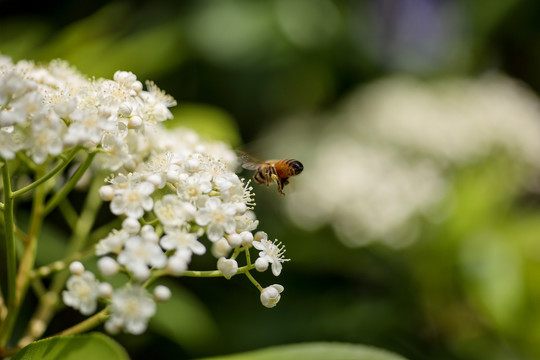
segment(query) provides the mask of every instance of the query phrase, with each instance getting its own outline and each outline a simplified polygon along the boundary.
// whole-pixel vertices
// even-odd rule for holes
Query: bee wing
[[[245,169],[250,170],[255,170],[263,161],[256,158],[242,151],[238,150],[237,151],[238,155],[242,163],[242,167]]]

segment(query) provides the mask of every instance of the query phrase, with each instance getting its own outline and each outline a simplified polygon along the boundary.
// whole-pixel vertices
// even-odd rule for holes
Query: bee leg
[[[289,178],[284,178],[279,181],[277,181],[278,187],[278,188],[279,193],[285,196],[284,192],[283,191],[284,186],[289,183],[287,179]]]

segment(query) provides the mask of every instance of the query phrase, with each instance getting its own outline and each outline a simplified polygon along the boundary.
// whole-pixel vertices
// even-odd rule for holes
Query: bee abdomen
[[[285,165],[288,170],[289,176],[292,176],[300,174],[303,170],[303,165],[300,161],[293,159],[285,159],[280,161],[281,162]]]

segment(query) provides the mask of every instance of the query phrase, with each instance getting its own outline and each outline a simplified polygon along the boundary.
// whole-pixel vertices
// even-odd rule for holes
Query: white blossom
[[[72,275],[67,281],[66,286],[67,290],[62,291],[62,297],[65,304],[75,309],[78,309],[83,315],[89,315],[96,311],[97,305],[97,299],[99,295],[98,287],[99,283],[95,278],[94,274],[88,271],[84,271],[81,275]]]
[[[285,250],[284,246],[276,240],[273,242],[267,240],[265,236],[260,236],[258,241],[253,241],[253,246],[258,250],[260,250],[259,254],[259,258],[263,259],[269,263],[271,263],[272,273],[276,276],[280,275],[282,268],[282,262],[290,260],[283,257]]]
[[[96,247],[96,255],[100,256],[105,255],[109,253],[113,253],[116,254],[120,253],[125,243],[130,235],[125,229],[120,230],[114,229],[108,235],[107,237],[99,241]]]
[[[163,248],[167,250],[172,250],[185,249],[189,251],[198,255],[202,255],[206,252],[206,248],[202,243],[197,240],[196,234],[186,231],[182,229],[174,229],[170,231],[160,239],[160,243]]]
[[[149,319],[156,313],[156,305],[149,293],[143,288],[135,285],[131,286],[128,285],[126,288],[115,291],[111,299],[110,316],[105,325],[105,327],[108,331],[113,333],[117,332],[121,329],[128,333],[135,334],[141,334],[146,330]]]
[[[230,234],[234,232],[236,227],[235,218],[236,210],[234,205],[230,203],[224,203],[218,198],[214,197],[207,200],[205,204],[205,207],[199,210],[196,216],[196,220],[197,224],[204,226],[208,225],[207,230],[207,236],[212,241],[217,241],[226,233]]]
[[[131,236],[125,243],[124,249],[122,251],[118,256],[118,262],[123,265],[132,272],[137,279],[144,280],[150,275],[149,267],[162,268],[167,264],[167,258],[166,256],[158,245],[152,242],[145,241],[139,236]]]
[[[183,200],[188,201],[195,203],[203,195],[208,193],[212,190],[211,177],[209,173],[204,172],[202,173],[196,173],[185,178],[180,180],[177,187],[178,194]]]
[[[185,222],[194,218],[197,209],[190,203],[186,203],[185,201],[181,201],[175,194],[167,194],[162,199],[157,201],[154,207],[154,212],[160,221],[166,228],[175,227],[179,227],[185,223]]]
[[[153,200],[150,195],[154,192],[154,186],[147,182],[141,181],[135,176],[128,174],[128,176],[120,176],[114,179],[113,185],[115,188],[115,193],[114,198],[111,202],[110,206],[112,214],[119,215],[123,214],[137,219],[143,216],[144,212],[152,209],[153,205]]]

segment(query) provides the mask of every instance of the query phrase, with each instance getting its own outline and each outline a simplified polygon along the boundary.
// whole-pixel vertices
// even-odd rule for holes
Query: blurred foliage
[[[268,154],[270,146],[259,149],[256,139],[292,115],[330,109],[353,88],[390,73],[404,72],[425,78],[439,78],[448,74],[469,76],[494,70],[506,71],[539,91],[540,3],[532,0],[453,1],[415,0],[396,2],[390,0],[354,1],[343,0],[191,1],[102,1],[83,3],[65,0],[52,3],[0,1],[0,52],[14,58],[47,61],[58,57],[67,60],[89,76],[111,76],[117,70],[131,70],[142,80],[150,79],[179,101],[171,126],[190,126],[205,135],[237,146],[244,141],[258,154]],[[477,162],[453,175],[453,191],[441,208],[441,220],[422,222],[419,239],[413,246],[397,251],[377,244],[355,249],[344,246],[329,227],[311,232],[296,228],[285,213],[279,193],[255,186],[257,211],[262,228],[273,230],[269,237],[280,239],[287,246],[289,261],[278,281],[286,287],[279,306],[270,310],[261,307],[251,287],[238,279],[182,279],[181,284],[171,284],[175,297],[162,305],[148,332],[141,336],[120,335],[116,337],[128,350],[132,358],[191,358],[252,350],[273,345],[318,341],[336,341],[367,344],[387,349],[412,359],[508,359],[527,360],[540,359],[540,209],[537,194],[522,191],[512,172],[512,161],[503,157]],[[38,265],[50,262],[65,245],[61,222],[45,226],[38,250]],[[52,325],[48,336],[73,322],[73,311],[63,310]],[[212,268],[216,264],[194,263],[194,268]],[[270,274],[263,274],[263,282],[277,282]]]
[[[348,344],[332,343],[309,343],[275,347],[246,353],[227,356],[222,356],[202,359],[205,360],[270,360],[276,359],[289,360],[300,360],[304,359],[315,360],[321,359],[346,360],[404,360],[404,358],[385,351],[364,346]]]
[[[91,333],[82,335],[58,337],[54,337],[36,342],[29,345],[19,352],[12,360],[51,360],[60,359],[71,360],[82,359],[123,360],[129,359],[128,355],[122,347],[109,337],[100,333]]]

